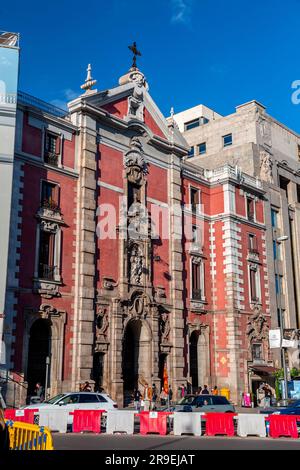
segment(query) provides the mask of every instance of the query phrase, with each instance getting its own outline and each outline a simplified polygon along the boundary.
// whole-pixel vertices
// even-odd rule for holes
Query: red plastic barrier
[[[159,412],[143,411],[138,414],[140,418],[140,434],[144,435],[150,433],[158,433],[161,435],[167,435],[167,416],[173,413],[168,412]]]
[[[281,436],[296,438],[298,438],[297,421],[300,421],[300,416],[294,415],[271,415],[265,420],[269,421],[269,433],[270,437],[274,438],[278,438]]]
[[[40,411],[37,409],[24,409],[20,410],[16,409],[6,409],[4,413],[4,417],[9,420],[22,422],[30,424],[34,424],[34,413]]]
[[[234,436],[234,419],[235,413],[208,413],[205,415],[206,423],[206,435],[209,436],[221,435]]]
[[[73,432],[76,433],[86,431],[97,433],[101,433],[101,414],[106,410],[73,410],[75,412],[69,413],[73,415]]]

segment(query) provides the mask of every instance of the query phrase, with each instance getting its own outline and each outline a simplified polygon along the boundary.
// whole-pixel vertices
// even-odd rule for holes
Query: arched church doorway
[[[28,394],[29,396],[34,394],[35,385],[39,381],[43,387],[45,387],[46,377],[46,360],[47,356],[50,357],[51,329],[48,320],[44,319],[38,319],[33,324],[30,329],[27,370]],[[49,377],[48,379],[48,386],[50,386]]]
[[[141,389],[142,385],[146,383],[151,384],[151,335],[149,327],[146,322],[139,319],[131,319],[127,325],[125,331],[123,341],[122,372],[123,380],[124,402],[124,406],[126,406],[130,403],[133,391],[136,387]]]
[[[195,391],[201,386],[202,388],[207,380],[207,354],[208,354],[206,341],[205,339],[205,335],[200,333],[200,331],[192,331],[190,338],[190,373],[192,384],[193,391]]]

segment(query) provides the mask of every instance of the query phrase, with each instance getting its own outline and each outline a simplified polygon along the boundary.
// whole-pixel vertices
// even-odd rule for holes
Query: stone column
[[[78,389],[79,382],[91,379],[91,375],[93,364],[94,325],[95,317],[94,305],[95,293],[95,271],[96,267],[95,263],[96,241],[96,192],[97,186],[96,175],[97,161],[96,126],[96,121],[85,115],[81,115],[81,127],[80,144],[78,194],[77,221],[76,264],[76,289],[77,295],[75,301],[75,319],[74,323],[73,368],[72,380],[74,389]]]
[[[182,202],[180,159],[174,155],[170,156],[170,166],[168,172],[169,198],[170,216],[170,274],[171,278],[170,287],[170,301],[171,305],[170,324],[171,326],[170,339],[172,346],[171,353],[168,355],[170,380],[175,398],[179,385],[186,380],[184,371],[185,365],[184,353],[185,343],[185,332],[183,302],[183,274],[182,215],[181,201]]]

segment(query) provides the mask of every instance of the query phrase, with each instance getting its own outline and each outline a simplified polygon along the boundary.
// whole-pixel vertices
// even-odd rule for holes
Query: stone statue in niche
[[[108,316],[108,312],[106,308],[101,306],[100,305],[97,311],[96,322],[96,334],[97,338],[106,337],[107,332],[109,325]]]
[[[269,183],[274,183],[273,174],[273,163],[271,157],[269,153],[261,150],[260,155],[260,178],[264,181],[268,182]]]
[[[142,280],[143,266],[143,256],[140,248],[138,245],[134,244],[131,249],[130,251],[129,266],[130,266],[129,273],[129,280],[131,284],[133,284],[140,285]]]
[[[163,313],[161,314],[160,323],[161,341],[163,343],[168,342],[169,338],[170,331],[170,327],[169,314],[167,313]]]

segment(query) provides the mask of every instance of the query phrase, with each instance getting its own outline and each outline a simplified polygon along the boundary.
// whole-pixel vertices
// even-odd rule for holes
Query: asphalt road
[[[100,435],[92,434],[57,434],[53,433],[54,446],[55,450],[149,450],[157,451],[172,450],[300,450],[300,439],[296,440],[287,438],[274,439],[270,438],[242,438],[236,437],[232,438],[224,437],[213,437],[175,436],[169,435],[165,436],[151,435],[144,436],[136,435],[131,436],[123,435],[108,435],[104,434]]]

